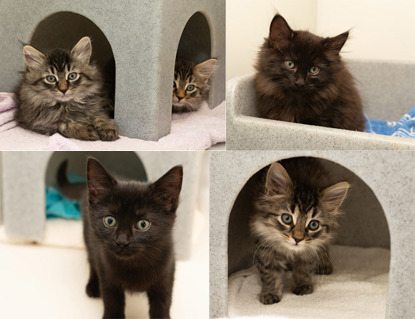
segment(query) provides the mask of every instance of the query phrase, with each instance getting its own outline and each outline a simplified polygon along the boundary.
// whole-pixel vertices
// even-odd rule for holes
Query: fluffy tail
[[[58,169],[57,175],[57,179],[58,185],[62,195],[70,199],[77,200],[82,200],[86,191],[86,182],[81,182],[71,183],[68,179],[66,174],[68,162],[66,159],[64,162],[62,162]]]

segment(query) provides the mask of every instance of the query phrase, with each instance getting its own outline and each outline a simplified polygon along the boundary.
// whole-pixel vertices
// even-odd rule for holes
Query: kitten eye
[[[46,81],[50,83],[55,83],[57,80],[55,76],[50,75],[46,77]]]
[[[74,72],[73,72],[69,74],[68,75],[68,79],[71,80],[75,80],[78,76],[78,74]]]
[[[282,217],[281,216],[283,222],[288,225],[292,224],[292,222],[293,220],[291,215],[287,214],[283,214]]]
[[[320,72],[320,68],[315,66],[311,67],[309,71],[311,73],[309,74],[316,75]]]
[[[104,225],[108,227],[115,227],[117,224],[116,218],[112,216],[108,216],[104,217]]]
[[[173,81],[173,88],[174,88],[178,87],[176,85],[176,83],[177,82]]]
[[[295,64],[291,61],[285,61],[285,65],[290,69],[294,69],[295,68]]]
[[[309,229],[313,231],[317,230],[319,227],[319,222],[314,220],[310,221],[310,222],[308,226]]]
[[[144,232],[148,230],[149,229],[151,225],[149,221],[145,220],[141,220],[137,222],[135,226],[136,228],[137,229]]]
[[[188,91],[193,91],[195,88],[195,86],[193,85],[188,85],[186,89]]]

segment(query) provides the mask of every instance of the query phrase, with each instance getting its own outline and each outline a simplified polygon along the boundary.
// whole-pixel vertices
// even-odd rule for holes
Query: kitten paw
[[[332,273],[333,271],[333,266],[330,262],[329,264],[319,265],[318,266],[316,272],[316,274],[323,275],[328,275]]]
[[[98,284],[95,282],[89,281],[86,287],[86,294],[90,297],[94,298],[98,298],[100,297],[100,293]]]
[[[293,292],[293,293],[297,295],[302,295],[311,294],[313,291],[313,286],[311,285],[301,285],[294,287]]]
[[[114,141],[118,139],[118,130],[115,128],[105,128],[107,129],[98,131],[99,135],[101,140],[106,141]]]
[[[272,304],[280,302],[281,298],[281,297],[275,294],[269,293],[261,293],[259,298],[261,302],[262,303],[266,305]]]

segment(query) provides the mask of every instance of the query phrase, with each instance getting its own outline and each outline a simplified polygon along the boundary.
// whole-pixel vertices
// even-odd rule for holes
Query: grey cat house
[[[20,0],[5,0],[1,2],[0,19],[0,36],[2,44],[0,70],[0,91],[11,93],[19,81],[20,76],[19,72],[24,70],[21,41],[32,45],[40,50],[45,49],[62,48],[71,49],[82,36],[90,36],[93,41],[93,57],[105,72],[105,80],[109,87],[109,91],[115,96],[115,122],[119,129],[121,135],[148,140],[156,140],[170,133],[171,115],[172,85],[176,55],[198,63],[214,56],[218,61],[216,69],[212,77],[209,104],[211,109],[225,99],[225,0],[207,0],[203,1],[183,0],[173,2],[162,0],[129,0],[118,2],[103,0],[88,2],[79,0],[69,1],[58,0],[53,2],[42,0],[31,2]]]
[[[260,149],[281,149],[285,150],[304,149],[331,149],[358,150],[415,149],[415,141],[407,138],[394,137],[353,131],[272,120],[259,118],[256,108],[256,96],[254,88],[254,74],[229,80],[227,84],[227,149],[241,149],[245,150]],[[415,63],[377,61],[350,60],[347,64],[356,81],[356,85],[362,98],[364,111],[370,119],[397,121],[415,105]]]
[[[291,318],[350,318],[354,317],[373,318],[355,310],[362,309],[370,313],[383,307],[383,315],[387,318],[415,318],[414,298],[415,270],[413,263],[415,256],[414,250],[413,229],[415,225],[414,212],[414,204],[415,185],[412,171],[415,158],[412,152],[396,151],[239,151],[235,152],[212,153],[210,163],[211,181],[210,204],[210,313],[212,318],[236,317],[272,317],[276,315]],[[255,244],[249,233],[249,218],[253,208],[252,198],[256,183],[255,174],[271,163],[282,159],[307,156],[318,158],[330,173],[333,183],[345,180],[352,184],[348,195],[342,206],[344,213],[340,221],[340,227],[334,248],[363,250],[363,257],[373,248],[386,253],[386,257],[369,259],[360,269],[346,257],[337,256],[334,260],[338,263],[341,259],[347,266],[329,276],[320,276],[319,283],[313,294],[306,296],[296,296],[287,288],[280,303],[272,305],[262,305],[257,298],[261,288],[257,292],[244,281],[230,289],[230,275],[252,268]],[[366,295],[375,293],[368,286],[359,290],[351,282],[360,276],[362,271],[375,267],[382,263],[386,266],[383,275],[384,281],[378,280],[381,276],[377,274],[369,278],[376,278],[376,287],[384,292],[381,298],[371,307],[363,301]],[[345,276],[338,284],[340,288],[322,299],[325,288],[332,287],[330,281],[340,273]],[[341,290],[351,284],[348,292],[351,296],[347,303],[336,304],[337,300],[343,298]],[[282,311],[291,300],[297,303],[297,307],[291,307],[287,313]],[[315,310],[319,314],[313,316],[312,312],[305,314],[302,309]],[[247,273],[242,273],[239,278],[248,278]],[[329,316],[325,315],[325,310],[333,310]],[[260,285],[259,275],[256,284]],[[244,310],[236,309],[237,305]]]
[[[89,155],[98,158],[108,171],[122,178],[146,181],[155,181],[175,165],[183,165],[183,181],[174,233],[176,256],[180,259],[186,259],[190,255],[192,228],[196,206],[202,152],[169,152],[168,156],[161,152],[26,152],[2,152],[0,156],[0,174],[1,182],[0,190],[2,195],[0,199],[0,209],[3,213],[2,219],[8,238],[40,242],[44,239],[46,219],[46,186],[57,186],[56,176],[58,167],[64,160],[68,160],[67,172],[75,172],[80,176],[85,176],[86,164],[86,159]]]

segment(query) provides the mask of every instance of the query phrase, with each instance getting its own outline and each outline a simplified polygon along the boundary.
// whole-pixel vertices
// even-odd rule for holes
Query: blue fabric
[[[365,113],[366,123],[366,132],[399,137],[415,138],[415,106],[397,122],[391,121],[387,121],[372,119],[368,119]]]
[[[69,219],[74,219],[78,220],[81,219],[81,206],[79,201],[69,199],[63,196],[60,191],[56,188],[47,185],[46,190],[46,219],[62,218]],[[81,182],[86,182],[86,178],[80,177],[74,173],[68,174],[68,179],[70,183]]]

